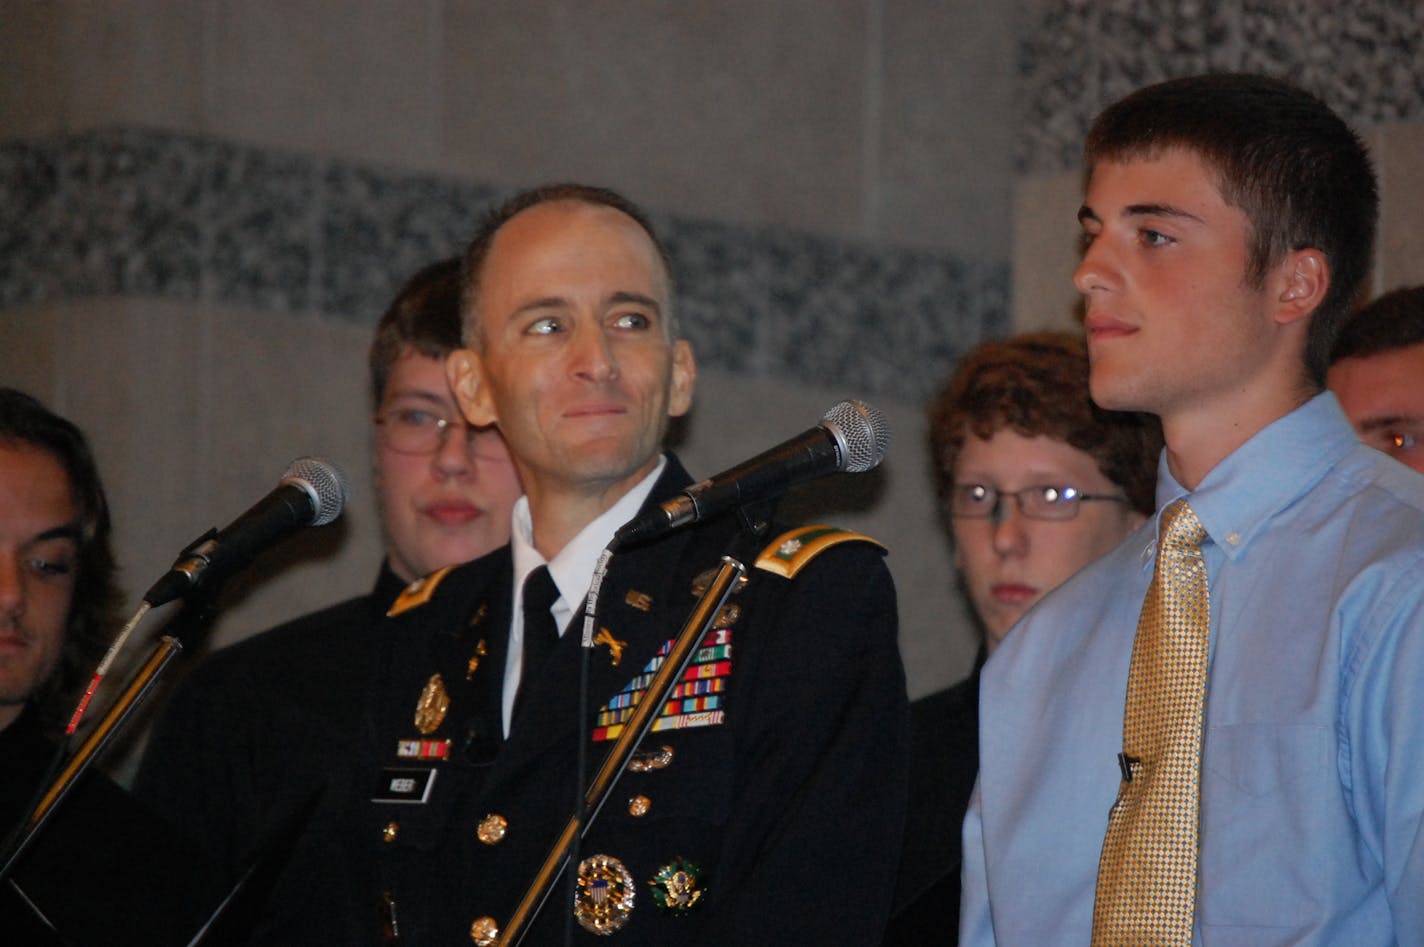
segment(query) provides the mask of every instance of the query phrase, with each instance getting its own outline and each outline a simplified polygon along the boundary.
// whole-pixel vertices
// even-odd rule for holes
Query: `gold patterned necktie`
[[[1091,942],[1097,947],[1157,944],[1191,945],[1196,894],[1198,843],[1200,758],[1210,628],[1208,583],[1200,546],[1207,533],[1184,499],[1171,504],[1163,513],[1154,573],[1142,609],[1130,661],[1124,721],[1123,751],[1119,759],[1123,775],[1118,796],[1111,810],[1099,865]]]

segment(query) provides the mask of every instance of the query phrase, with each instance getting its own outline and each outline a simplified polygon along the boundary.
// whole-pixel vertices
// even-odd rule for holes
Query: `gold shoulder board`
[[[394,617],[407,611],[421,606],[427,603],[444,577],[453,569],[455,565],[449,565],[413,582],[403,590],[387,612],[387,617]]]
[[[775,573],[787,578],[793,578],[820,553],[834,546],[847,542],[868,542],[884,550],[884,546],[872,538],[862,534],[823,525],[812,525],[793,529],[778,536],[760,553],[755,564],[756,568]]]

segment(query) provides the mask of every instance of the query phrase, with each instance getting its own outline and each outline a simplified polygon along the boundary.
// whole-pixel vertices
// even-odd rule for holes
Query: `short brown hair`
[[[1332,353],[1332,363],[1344,358],[1376,355],[1424,343],[1424,285],[1398,288],[1381,296],[1358,310],[1345,321]]]
[[[1219,74],[1179,78],[1140,89],[1107,108],[1094,121],[1084,145],[1088,175],[1098,162],[1149,158],[1167,148],[1182,148],[1197,154],[1215,171],[1222,200],[1246,214],[1253,234],[1245,276],[1248,285],[1260,287],[1268,270],[1290,251],[1312,248],[1324,253],[1329,271],[1329,289],[1310,319],[1304,368],[1316,388],[1322,387],[1334,339],[1368,272],[1375,233],[1378,200],[1374,172],[1364,144],[1345,122],[1316,97],[1289,83],[1257,75]]]
[[[373,406],[379,410],[394,363],[409,351],[440,360],[461,346],[460,300],[461,282],[461,259],[452,257],[424,267],[408,280],[379,321],[368,355]]]
[[[1065,332],[1037,332],[981,343],[963,358],[940,395],[929,406],[929,434],[941,505],[948,509],[956,461],[968,435],[987,439],[1006,428],[1026,437],[1049,436],[1091,455],[1102,474],[1122,489],[1135,509],[1149,515],[1154,509],[1157,460],[1163,443],[1160,425],[1156,417],[1147,413],[1106,411],[1091,403],[1088,384],[1089,368],[1086,346],[1080,337]]]

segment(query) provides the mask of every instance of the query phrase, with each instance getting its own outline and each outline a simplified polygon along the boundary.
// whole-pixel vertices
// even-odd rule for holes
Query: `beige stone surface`
[[[252,143],[421,169],[430,168],[439,148],[442,101],[445,7],[439,0],[244,0],[240,3],[218,2],[205,6],[209,41],[204,61],[208,88],[204,124],[210,132]]]
[[[1381,205],[1380,229],[1376,249],[1376,276],[1374,289],[1377,294],[1405,285],[1424,285],[1424,124],[1399,124],[1373,129],[1371,144],[1374,149],[1380,181]]]
[[[204,59],[209,46],[204,11],[208,4],[178,0],[120,0],[98,3],[87,0],[0,0],[0,136],[17,138],[42,136],[69,130],[130,123],[198,131],[204,130]]]
[[[1079,258],[1077,213],[1082,203],[1082,177],[1077,171],[1019,178],[1014,190],[1011,326],[1014,332],[1042,329],[1075,330],[1079,325],[1079,296],[1071,280]]]
[[[522,184],[565,179],[589,180],[628,191],[650,207],[755,223],[780,222],[838,236],[857,232],[862,191],[867,57],[866,4],[858,0],[796,0],[771,5],[750,0],[669,5],[656,0],[591,4],[451,5],[447,24],[446,167],[480,178]]]
[[[883,5],[882,79],[878,122],[879,132],[877,217],[866,233],[901,243],[941,248],[976,259],[1006,259],[1010,253],[1012,222],[1014,85],[1009,67],[1016,55],[1015,23],[1002,6],[971,0],[926,3],[921,0],[888,0]]]
[[[65,128],[66,74],[69,64],[63,52],[63,22],[55,5],[0,0],[0,110],[0,139],[39,137],[61,131]]]
[[[514,187],[556,179],[588,180],[622,189],[652,208],[721,220],[790,227],[824,235],[1002,259],[1009,248],[1014,20],[1011,7],[960,0],[793,0],[769,5],[749,0],[669,4],[656,0],[570,4],[553,0],[500,4],[455,0],[109,0],[0,0],[0,137],[38,137],[75,129],[135,124],[208,134],[248,144],[422,171]]]

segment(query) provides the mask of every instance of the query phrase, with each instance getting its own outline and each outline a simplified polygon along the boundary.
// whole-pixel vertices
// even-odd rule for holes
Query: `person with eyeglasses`
[[[1022,615],[1069,576],[1118,545],[1152,513],[1157,459],[1162,445],[1160,426],[1152,415],[1102,411],[1089,400],[1087,350],[1082,338],[1065,333],[1041,332],[983,343],[967,354],[929,410],[931,447],[940,500],[953,540],[958,577],[981,627],[984,645],[967,680],[911,703],[911,782],[905,841],[887,946],[953,942],[958,919],[961,825],[978,770],[978,670]]]
[[[509,538],[511,509],[523,490],[501,433],[493,427],[475,428],[465,423],[446,379],[445,357],[461,346],[459,317],[460,261],[453,258],[435,264],[413,278],[378,325],[370,356],[376,434],[374,468],[389,568],[405,585],[448,565],[469,561],[505,544]]]
[[[385,612],[407,586],[443,567],[477,558],[509,541],[512,508],[523,489],[499,431],[467,425],[446,382],[445,357],[461,346],[459,258],[432,263],[408,280],[377,325],[369,356],[373,414],[373,463],[386,555],[371,593],[305,616],[217,652],[191,672],[175,691],[149,743],[134,789],[142,798],[165,811],[203,845],[232,881],[265,852],[292,851],[275,878],[265,878],[272,892],[251,916],[231,922],[247,928],[253,943],[354,943],[366,941],[376,908],[363,894],[372,856],[345,826],[349,811],[370,787],[360,785],[359,764],[369,699],[385,670],[376,656]]]

